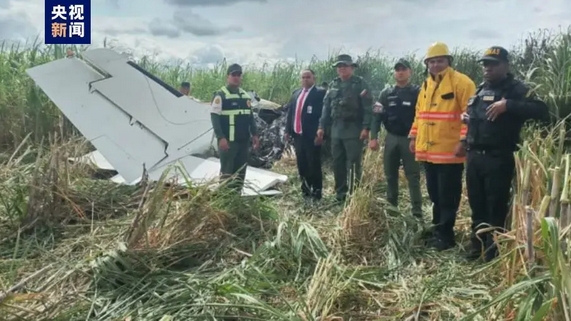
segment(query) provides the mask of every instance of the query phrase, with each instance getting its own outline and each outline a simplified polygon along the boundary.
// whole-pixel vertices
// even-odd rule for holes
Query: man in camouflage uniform
[[[240,194],[243,187],[249,155],[250,138],[254,149],[258,149],[259,141],[257,134],[257,129],[251,106],[251,96],[244,90],[240,88],[242,76],[242,69],[240,65],[233,64],[228,67],[227,74],[227,84],[215,92],[211,104],[211,117],[213,129],[218,142],[221,168],[220,170],[222,179],[233,177],[228,184],[231,189]]]
[[[323,109],[317,134],[316,143],[321,143],[324,138],[324,129],[331,126],[330,133],[335,183],[336,199],[344,202],[347,193],[352,193],[361,178],[362,171],[363,141],[369,137],[370,125],[372,118],[372,96],[368,85],[362,77],[354,75],[354,70],[358,65],[352,61],[351,56],[343,54],[338,56],[337,62],[332,66],[337,68],[338,76],[330,84],[324,99]],[[350,174],[349,187],[347,183],[348,171]]]

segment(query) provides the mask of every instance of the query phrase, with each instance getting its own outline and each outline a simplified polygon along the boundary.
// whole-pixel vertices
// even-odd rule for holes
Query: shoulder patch
[[[222,99],[220,95],[216,95],[213,100],[211,104],[211,113],[216,114],[220,114],[222,110]]]

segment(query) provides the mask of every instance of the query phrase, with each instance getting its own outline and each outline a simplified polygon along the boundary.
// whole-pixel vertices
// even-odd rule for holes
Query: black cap
[[[509,62],[509,55],[508,51],[504,48],[500,46],[492,46],[486,50],[484,54],[479,61],[480,62],[486,61],[503,62]]]
[[[396,69],[400,66],[402,66],[408,69],[411,69],[411,65],[409,61],[403,58],[401,58],[395,63],[394,68],[395,69]]]
[[[188,88],[190,88],[190,82],[185,82],[187,81],[181,83],[181,87]]]
[[[242,73],[242,67],[238,64],[233,64],[229,66],[227,70],[227,75],[229,75],[237,72]]]

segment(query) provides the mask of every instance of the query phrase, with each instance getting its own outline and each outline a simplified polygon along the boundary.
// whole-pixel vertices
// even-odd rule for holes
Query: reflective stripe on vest
[[[251,114],[251,109],[233,109],[231,110],[222,110],[221,115],[228,116],[229,120],[229,142],[234,141],[235,137],[235,116],[240,115],[247,115]],[[225,100],[240,99],[244,99],[248,100],[250,97],[247,92],[240,88],[239,90],[241,95],[246,95],[246,98],[242,97],[238,94],[233,94],[229,92],[227,88],[224,85],[220,90],[224,92]]]

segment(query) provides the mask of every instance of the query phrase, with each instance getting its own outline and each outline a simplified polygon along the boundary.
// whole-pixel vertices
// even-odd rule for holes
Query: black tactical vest
[[[493,121],[487,119],[486,110],[490,105],[504,98],[509,99],[521,99],[516,91],[522,85],[510,75],[500,86],[492,87],[485,83],[480,85],[477,90],[475,96],[471,97],[468,103],[469,115],[469,120],[467,136],[467,144],[470,149],[499,150],[503,150],[516,151],[520,138],[520,132],[524,122],[520,118],[513,114],[505,113],[501,114]]]
[[[250,139],[251,109],[251,98],[247,92],[240,88],[238,94],[232,94],[226,87],[222,87],[218,92],[222,99],[222,110],[220,116],[220,121],[223,132],[228,141],[246,141]]]
[[[403,88],[395,86],[389,91],[387,96],[388,106],[384,106],[384,119],[383,123],[385,128],[389,133],[400,136],[408,136],[409,133],[415,118],[415,109],[420,86],[416,85],[409,85]]]

